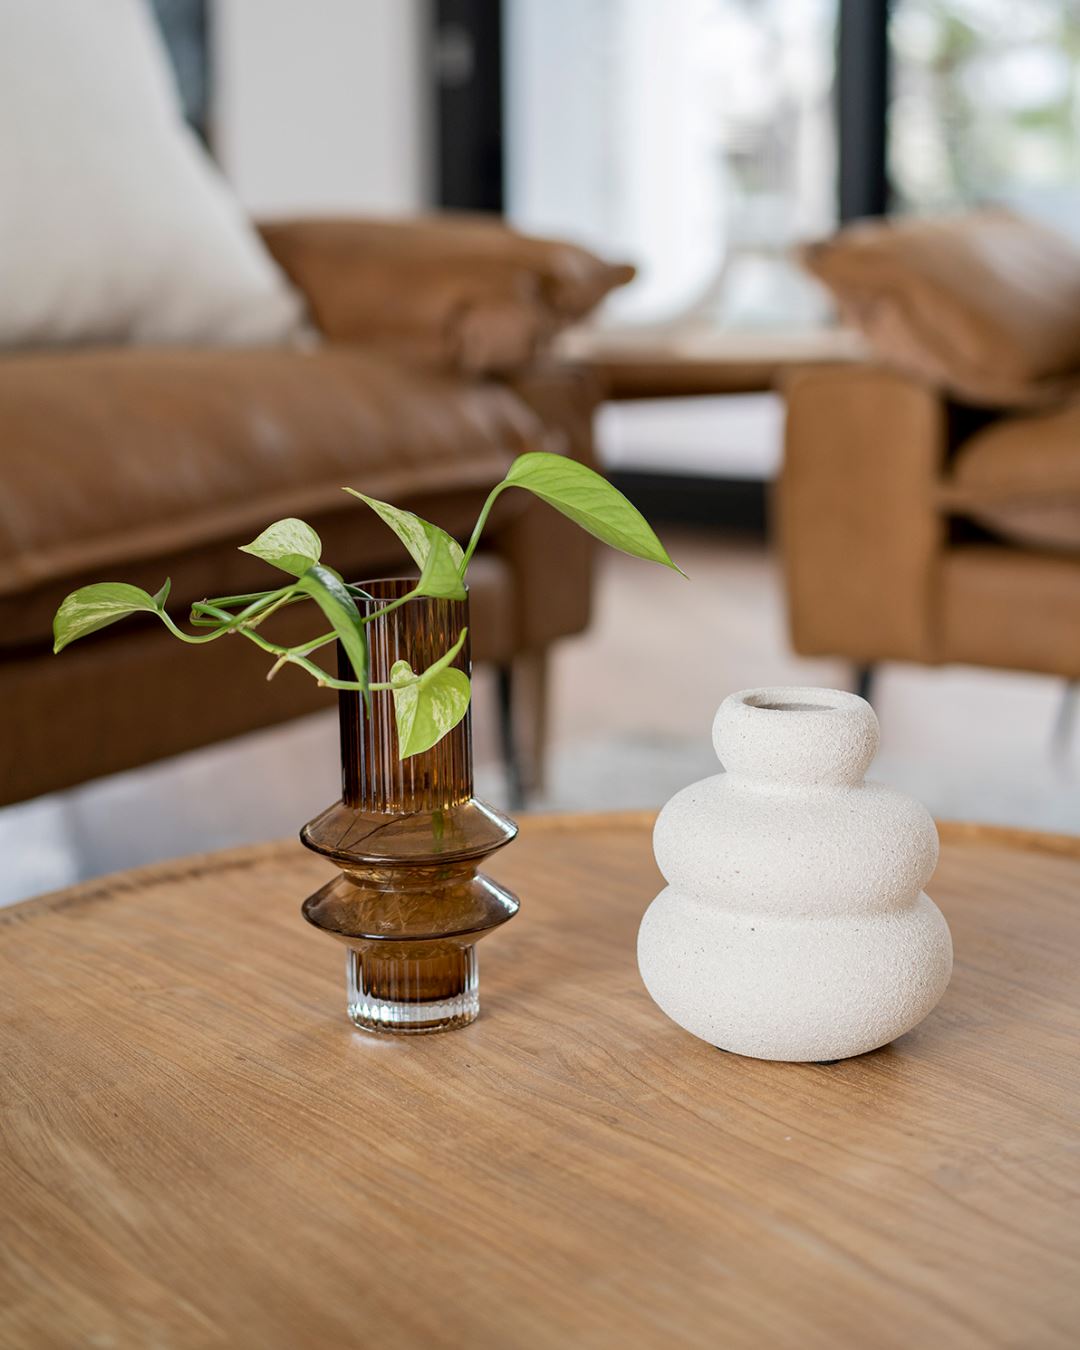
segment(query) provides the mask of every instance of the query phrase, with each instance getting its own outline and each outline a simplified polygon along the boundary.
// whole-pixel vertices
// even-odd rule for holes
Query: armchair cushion
[[[1080,381],[1080,250],[1058,234],[1002,209],[987,209],[946,218],[863,221],[804,251],[804,264],[831,289],[844,316],[861,328],[884,361],[938,386],[959,399],[984,407],[1037,406],[1056,400]]]
[[[524,236],[497,221],[479,216],[449,215],[402,221],[339,218],[268,223],[261,227],[264,241],[281,268],[306,295],[313,319],[329,341],[378,345],[380,351],[415,365],[473,374],[508,373],[524,368],[560,329],[586,315],[610,290],[633,277],[633,267],[609,264],[576,245]]]
[[[959,448],[942,494],[946,508],[973,519],[1012,542],[1043,549],[1080,552],[1080,402],[1051,413],[1001,419],[973,436]]]

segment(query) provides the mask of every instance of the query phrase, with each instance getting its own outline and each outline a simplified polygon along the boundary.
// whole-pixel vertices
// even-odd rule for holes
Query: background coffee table
[[[608,329],[582,326],[570,330],[559,339],[558,350],[562,358],[589,369],[601,379],[607,399],[618,400],[761,392],[775,388],[787,371],[805,365],[866,360],[870,350],[857,331],[839,326],[778,331],[722,330],[711,326]]]
[[[943,858],[931,889],[954,929],[958,965],[941,1007],[919,1028],[882,1051],[830,1066],[765,1064],[721,1053],[684,1033],[652,1006],[637,977],[633,950],[638,919],[660,883],[649,850],[651,815],[533,818],[490,870],[522,893],[522,914],[483,947],[482,1018],[465,1032],[390,1042],[354,1031],[343,1015],[342,950],[302,924],[297,905],[331,869],[292,842],[160,865],[96,882],[0,912],[0,1122],[0,1346],[204,1346],[571,1347],[1073,1347],[1080,1318],[1076,963],[1080,908],[1080,841],[973,827],[943,827]]]
[[[718,415],[715,404],[687,405],[683,399],[782,392],[786,376],[801,366],[866,360],[868,351],[865,341],[851,329],[832,327],[785,331],[721,330],[705,323],[615,329],[581,326],[564,333],[558,343],[559,356],[592,373],[607,404],[598,423],[598,447],[607,475],[650,520],[759,534],[766,532],[768,486],[778,458],[782,412],[761,407]]]

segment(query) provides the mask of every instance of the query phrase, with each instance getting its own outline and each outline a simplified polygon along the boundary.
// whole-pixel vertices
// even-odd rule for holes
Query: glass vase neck
[[[469,800],[473,794],[470,713],[432,748],[404,760],[400,759],[393,694],[387,690],[372,691],[369,713],[358,693],[343,690],[339,694],[343,804],[372,814],[410,814],[445,810]],[[419,675],[452,647],[469,621],[468,601],[415,598],[367,622],[371,683],[389,683],[394,664],[402,659]],[[375,614],[413,589],[414,579],[381,579],[360,585],[370,598],[356,601],[363,616]],[[452,664],[469,676],[471,669],[469,637]],[[340,678],[353,678],[351,666],[339,647]]]

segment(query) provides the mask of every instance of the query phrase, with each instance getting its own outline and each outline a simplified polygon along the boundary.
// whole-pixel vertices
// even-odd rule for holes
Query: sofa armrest
[[[788,383],[785,459],[778,490],[778,535],[787,591],[791,637],[796,650],[804,654],[842,656],[864,664],[883,659],[933,661],[936,644],[935,598],[946,526],[938,504],[939,482],[948,449],[948,409],[939,393],[911,379],[870,365],[810,368],[793,373]]]
[[[609,264],[576,245],[527,237],[487,217],[446,215],[399,221],[353,218],[284,221],[260,225],[263,238],[274,259],[305,296],[315,324],[329,341],[370,344],[410,364],[471,374],[505,374],[525,368],[560,329],[586,315],[610,290],[633,277],[633,267]]]

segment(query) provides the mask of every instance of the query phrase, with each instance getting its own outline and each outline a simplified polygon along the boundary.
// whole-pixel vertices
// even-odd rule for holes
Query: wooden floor
[[[609,552],[601,552],[594,624],[588,634],[561,644],[555,663],[552,774],[540,809],[567,810],[657,806],[684,784],[717,770],[708,735],[715,708],[726,693],[758,684],[797,683],[844,687],[852,674],[841,662],[797,659],[787,647],[780,581],[762,544],[731,542],[710,534],[664,531],[666,542],[691,579]],[[135,864],[287,834],[331,801],[339,792],[335,716],[329,712],[298,724],[104,782],[78,792],[0,812],[0,903]],[[921,797],[936,815],[1080,833],[1080,726],[1069,754],[1051,754],[1051,733],[1063,686],[1053,679],[1000,672],[891,666],[882,671],[876,698],[884,736],[874,774]],[[492,690],[481,674],[476,684],[478,784],[483,795],[501,802],[504,784],[495,762]]]

